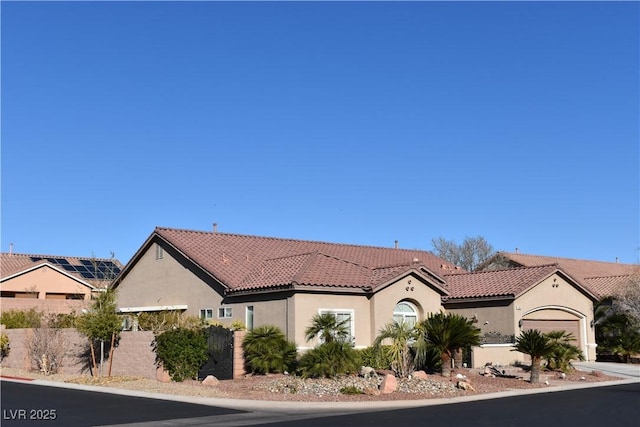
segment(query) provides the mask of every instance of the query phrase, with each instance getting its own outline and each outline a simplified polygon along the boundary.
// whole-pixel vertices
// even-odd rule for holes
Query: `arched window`
[[[393,316],[394,321],[399,322],[404,322],[413,327],[417,323],[418,319],[418,312],[414,305],[406,301],[402,301],[396,305],[394,309]]]

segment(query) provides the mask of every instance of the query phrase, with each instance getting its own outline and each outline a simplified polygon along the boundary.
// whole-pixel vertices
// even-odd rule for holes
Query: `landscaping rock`
[[[382,394],[386,394],[395,392],[398,388],[398,383],[396,377],[393,375],[388,374],[384,376],[380,385],[380,393]]]
[[[219,385],[219,381],[216,377],[212,375],[208,375],[202,382],[202,385],[205,386],[215,386]]]
[[[428,376],[424,371],[420,370],[419,371],[415,371],[412,375],[413,378],[421,379],[423,380],[427,380],[428,378]]]
[[[457,388],[467,391],[475,391],[475,390],[471,384],[467,382],[463,381],[458,381],[456,385]]]

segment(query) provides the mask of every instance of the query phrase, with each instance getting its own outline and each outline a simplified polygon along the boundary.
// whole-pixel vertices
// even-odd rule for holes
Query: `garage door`
[[[572,341],[571,344],[575,345],[579,348],[582,348],[581,337],[579,325],[579,320],[531,320],[523,319],[522,330],[524,331],[534,329],[540,330],[543,333],[560,330],[572,333],[576,341]]]

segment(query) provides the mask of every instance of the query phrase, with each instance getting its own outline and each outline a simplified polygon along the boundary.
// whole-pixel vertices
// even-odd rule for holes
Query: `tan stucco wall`
[[[458,308],[449,307],[445,304],[448,312],[457,314],[469,319],[477,318],[475,326],[481,330],[481,335],[494,332],[504,335],[514,335],[514,315],[513,302],[506,303],[504,302],[493,302],[496,304],[505,304],[500,306],[486,307],[480,307]]]
[[[518,298],[514,303],[515,310],[514,327],[517,336],[521,332],[518,323],[521,319],[554,320],[579,320],[582,346],[582,350],[588,361],[593,361],[596,357],[595,331],[590,325],[593,319],[593,301],[557,274],[554,274]]]
[[[440,294],[427,284],[413,275],[409,275],[375,293],[370,302],[371,317],[370,324],[372,325],[368,336],[366,345],[370,345],[377,335],[380,329],[393,320],[393,312],[396,305],[402,301],[408,301],[418,308],[418,320],[422,320],[430,313],[434,313],[442,310],[441,298]]]
[[[217,292],[166,252],[162,259],[156,259],[155,243],[141,257],[137,263],[117,287],[117,295],[118,307],[142,307],[188,305],[187,314],[196,316],[200,315],[200,309],[214,308],[214,319],[217,318],[217,309],[221,306],[222,298]]]
[[[485,366],[488,362],[495,366],[505,366],[512,365],[516,362],[523,362],[524,358],[523,354],[515,351],[510,351],[513,349],[513,345],[502,344],[498,345],[487,345],[474,347],[472,351],[472,367],[475,368]]]
[[[355,347],[366,347],[371,345],[379,331],[383,326],[393,320],[393,311],[397,303],[401,301],[408,301],[418,308],[419,320],[423,319],[425,315],[431,312],[437,312],[441,310],[441,301],[440,294],[413,276],[407,276],[379,291],[369,299],[366,295],[314,294],[296,294],[293,299],[294,303],[295,330],[293,335],[298,345],[304,349],[313,347],[317,344],[316,340],[306,342],[304,331],[311,323],[311,318],[322,310],[353,310]]]
[[[68,276],[48,266],[44,265],[38,268],[4,281],[0,285],[1,291],[22,292],[38,292],[38,299],[45,299],[47,293],[83,294],[85,299],[89,301],[91,294],[91,288],[75,279]]]

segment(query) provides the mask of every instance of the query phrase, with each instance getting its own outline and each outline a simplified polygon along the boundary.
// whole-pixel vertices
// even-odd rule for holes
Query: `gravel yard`
[[[10,368],[3,368],[0,372],[2,376],[84,384],[156,393],[204,397],[283,401],[378,401],[423,399],[461,396],[519,389],[527,389],[547,387],[559,384],[610,381],[619,378],[604,375],[596,371],[592,373],[575,371],[562,380],[558,374],[549,374],[549,384],[531,384],[524,379],[487,377],[471,370],[454,371],[450,379],[435,375],[429,375],[425,378],[398,379],[398,390],[392,393],[384,394],[379,393],[378,386],[381,379],[367,379],[357,376],[347,376],[336,379],[303,379],[298,377],[282,375],[257,376],[247,376],[241,379],[219,381],[216,385],[208,386],[202,385],[200,381],[189,380],[181,383],[167,382],[131,377],[94,378],[89,376],[81,377],[61,374],[47,375]],[[465,381],[472,385],[475,391],[467,391],[457,388],[456,373],[466,376]],[[344,394],[345,388],[362,390],[363,394]],[[523,372],[522,376],[528,380],[528,373]]]

